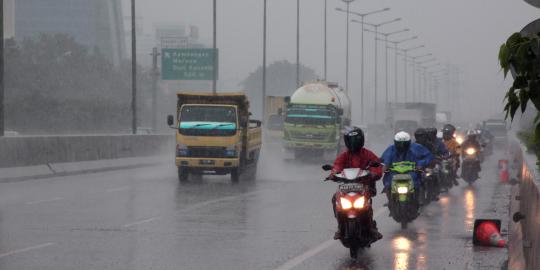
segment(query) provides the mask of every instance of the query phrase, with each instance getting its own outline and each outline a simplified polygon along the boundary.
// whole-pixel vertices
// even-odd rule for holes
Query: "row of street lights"
[[[346,13],[347,18],[346,49],[346,62],[345,66],[346,73],[345,86],[348,92],[349,86],[349,22],[360,23],[362,28],[361,37],[361,69],[360,73],[361,79],[360,95],[361,101],[361,120],[365,121],[364,112],[364,98],[365,94],[364,89],[364,76],[365,72],[364,65],[364,31],[373,33],[375,42],[374,85],[374,120],[377,121],[378,110],[377,106],[378,102],[378,41],[384,41],[385,47],[385,105],[389,104],[388,62],[388,49],[395,49],[394,77],[394,101],[398,101],[398,56],[400,51],[404,58],[404,100],[408,101],[408,72],[407,68],[410,58],[413,65],[412,72],[412,99],[416,101],[421,99],[422,95],[417,92],[417,88],[416,73],[418,69],[423,69],[424,82],[424,97],[427,97],[428,68],[433,67],[424,65],[438,60],[434,58],[426,59],[421,59],[432,55],[431,53],[414,56],[410,56],[410,52],[424,48],[426,45],[419,45],[404,49],[399,49],[398,45],[405,42],[417,39],[417,36],[412,36],[404,39],[391,41],[388,37],[409,31],[409,28],[391,32],[379,32],[380,27],[393,23],[401,21],[401,17],[375,24],[366,22],[365,17],[371,15],[389,11],[391,8],[386,8],[364,13],[350,11],[350,4],[355,0],[342,0],[348,6],[345,10],[341,8],[336,8],[336,11]],[[349,20],[349,14],[359,16],[360,20]],[[363,28],[365,25],[373,27],[373,30]],[[417,85],[421,85],[420,78]],[[430,91],[436,91],[433,87]],[[389,47],[390,43],[395,46]],[[385,39],[380,39],[381,35]]]

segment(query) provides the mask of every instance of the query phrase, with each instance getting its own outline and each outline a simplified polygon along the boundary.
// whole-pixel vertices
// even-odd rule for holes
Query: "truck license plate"
[[[213,160],[200,160],[200,164],[205,165],[214,165],[215,163],[215,161]]]

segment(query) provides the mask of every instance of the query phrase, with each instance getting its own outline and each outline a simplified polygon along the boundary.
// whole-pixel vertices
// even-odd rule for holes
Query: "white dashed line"
[[[48,247],[54,245],[54,243],[44,243],[46,244],[42,244],[34,246],[21,249],[15,250],[0,254],[0,258],[2,258],[13,255],[26,252],[43,248]]]
[[[122,226],[126,228],[127,228],[139,225],[146,223],[148,223],[157,220],[161,218],[159,215],[158,217],[154,217],[138,221],[131,223],[129,223]]]
[[[332,239],[319,244],[315,247],[292,259],[286,262],[279,267],[274,270],[290,270],[294,268],[310,258],[316,255],[326,249],[330,247],[339,243],[340,242]],[[373,217],[374,219],[381,215],[387,208],[386,207],[378,209],[375,213]]]
[[[57,201],[65,199],[61,197],[56,197],[54,198],[49,199],[34,201],[29,202],[25,203],[28,205],[32,205],[51,202]]]

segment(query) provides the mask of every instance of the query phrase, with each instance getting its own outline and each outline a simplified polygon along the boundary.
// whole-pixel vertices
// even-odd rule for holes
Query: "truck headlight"
[[[234,145],[229,145],[225,150],[225,156],[230,158],[238,156],[237,155],[237,150],[236,152],[237,144],[232,144]]]
[[[188,145],[182,144],[177,144],[176,147],[176,156],[179,157],[184,157],[189,156],[189,150],[187,146]]]
[[[341,199],[340,197],[340,203],[342,208],[345,210],[351,209],[353,206],[351,202],[347,199],[342,197]]]
[[[398,187],[397,190],[398,194],[407,194],[408,192],[408,187]]]

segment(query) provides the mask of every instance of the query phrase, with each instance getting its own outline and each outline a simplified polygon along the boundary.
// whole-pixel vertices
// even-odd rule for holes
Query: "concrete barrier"
[[[173,155],[175,147],[175,139],[173,135],[97,135],[93,136],[60,136],[4,137],[0,138],[0,168],[31,166],[38,165],[98,160],[108,160],[135,157],[166,155],[168,154]]]
[[[509,269],[540,269],[540,173],[538,169],[536,156],[531,155],[526,152],[526,147],[515,140],[509,147],[509,151],[512,161],[517,164],[521,163],[521,172],[518,171],[514,174],[520,176],[518,182],[519,186],[514,190],[512,201],[510,214],[514,215],[517,211],[526,217],[511,226],[511,233],[509,257]]]

